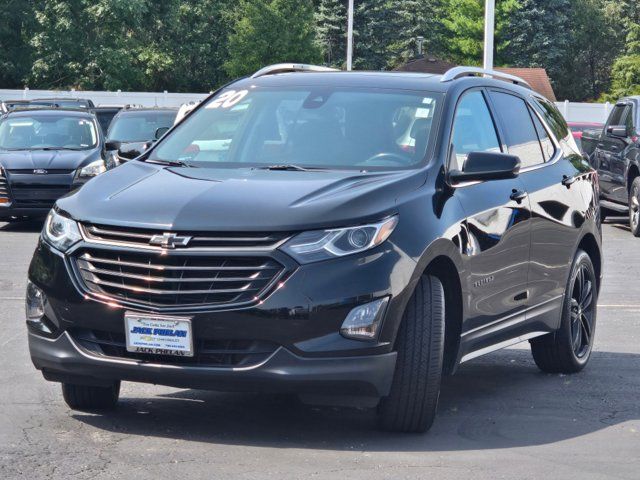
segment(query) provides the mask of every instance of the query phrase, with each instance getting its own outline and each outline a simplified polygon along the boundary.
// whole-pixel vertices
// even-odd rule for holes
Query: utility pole
[[[352,71],[353,43],[353,28],[354,6],[354,0],[349,0],[348,9],[348,14],[347,45],[347,54],[346,63],[347,71]]]
[[[490,70],[493,69],[493,60],[494,38],[494,28],[495,6],[495,0],[485,0],[485,20],[484,43],[483,67]]]

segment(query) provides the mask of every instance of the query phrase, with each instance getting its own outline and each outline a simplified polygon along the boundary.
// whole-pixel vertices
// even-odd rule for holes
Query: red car
[[[580,149],[581,147],[581,143],[582,135],[585,130],[596,129],[601,129],[605,126],[601,123],[591,122],[567,122],[568,125],[577,144]]]

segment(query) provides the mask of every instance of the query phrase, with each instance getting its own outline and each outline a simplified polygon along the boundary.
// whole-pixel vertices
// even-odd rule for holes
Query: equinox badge
[[[173,249],[177,247],[183,247],[187,246],[192,237],[188,236],[180,236],[174,233],[165,233],[161,235],[155,235],[150,239],[149,243],[150,245],[159,246],[164,248]]]

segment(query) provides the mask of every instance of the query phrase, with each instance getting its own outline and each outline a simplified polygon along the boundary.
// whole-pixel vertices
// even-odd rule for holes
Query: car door
[[[565,286],[574,255],[580,229],[585,216],[585,202],[578,182],[586,182],[580,178],[582,170],[577,169],[572,161],[584,161],[577,152],[573,152],[574,158],[564,153],[559,141],[555,139],[547,122],[554,122],[556,131],[561,132],[562,139],[568,138],[571,133],[554,106],[542,99],[526,98],[508,92],[492,90],[490,96],[506,140],[509,153],[520,156],[521,162],[520,178],[529,196],[531,211],[531,246],[528,279],[527,323],[530,330],[541,331],[558,328]],[[539,105],[535,110],[529,100]]]
[[[620,126],[624,125],[626,120],[631,114],[631,105],[626,103],[617,103],[608,119],[606,124],[600,141],[597,145],[598,151],[598,164],[597,168],[600,179],[600,187],[603,196],[609,199],[626,203],[627,197],[625,171],[623,165],[626,144],[624,139],[612,135],[610,129],[615,126]]]
[[[636,129],[635,125],[636,109],[633,103],[630,101],[625,110],[626,110],[621,126],[625,126],[626,134],[625,138],[610,136],[611,152],[609,158],[609,166],[611,174],[611,182],[615,185],[611,190],[611,199],[621,203],[628,203],[627,176],[630,159],[635,156],[630,154],[635,148]]]
[[[465,321],[462,328],[462,361],[501,341],[515,337],[512,330],[524,319],[527,297],[527,282],[530,241],[530,216],[528,199],[522,183],[518,178],[453,185],[454,194],[460,201],[466,216],[467,240],[460,246],[466,274],[463,279]],[[475,151],[486,151],[501,152],[503,148],[483,90],[476,89],[465,92],[458,102],[454,116],[450,147],[451,151],[449,169],[462,170],[468,153]]]

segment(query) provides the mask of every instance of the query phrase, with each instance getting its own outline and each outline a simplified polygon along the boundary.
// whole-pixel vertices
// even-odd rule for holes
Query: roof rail
[[[306,64],[286,63],[281,63],[268,66],[261,69],[254,73],[250,78],[256,78],[279,73],[294,72],[320,72],[339,71],[338,69],[322,66]]]
[[[448,82],[460,78],[468,76],[480,76],[491,77],[497,79],[509,81],[526,87],[532,89],[529,83],[523,79],[514,75],[494,70],[479,68],[481,67],[475,67],[459,66],[449,69],[442,77],[440,82]]]

